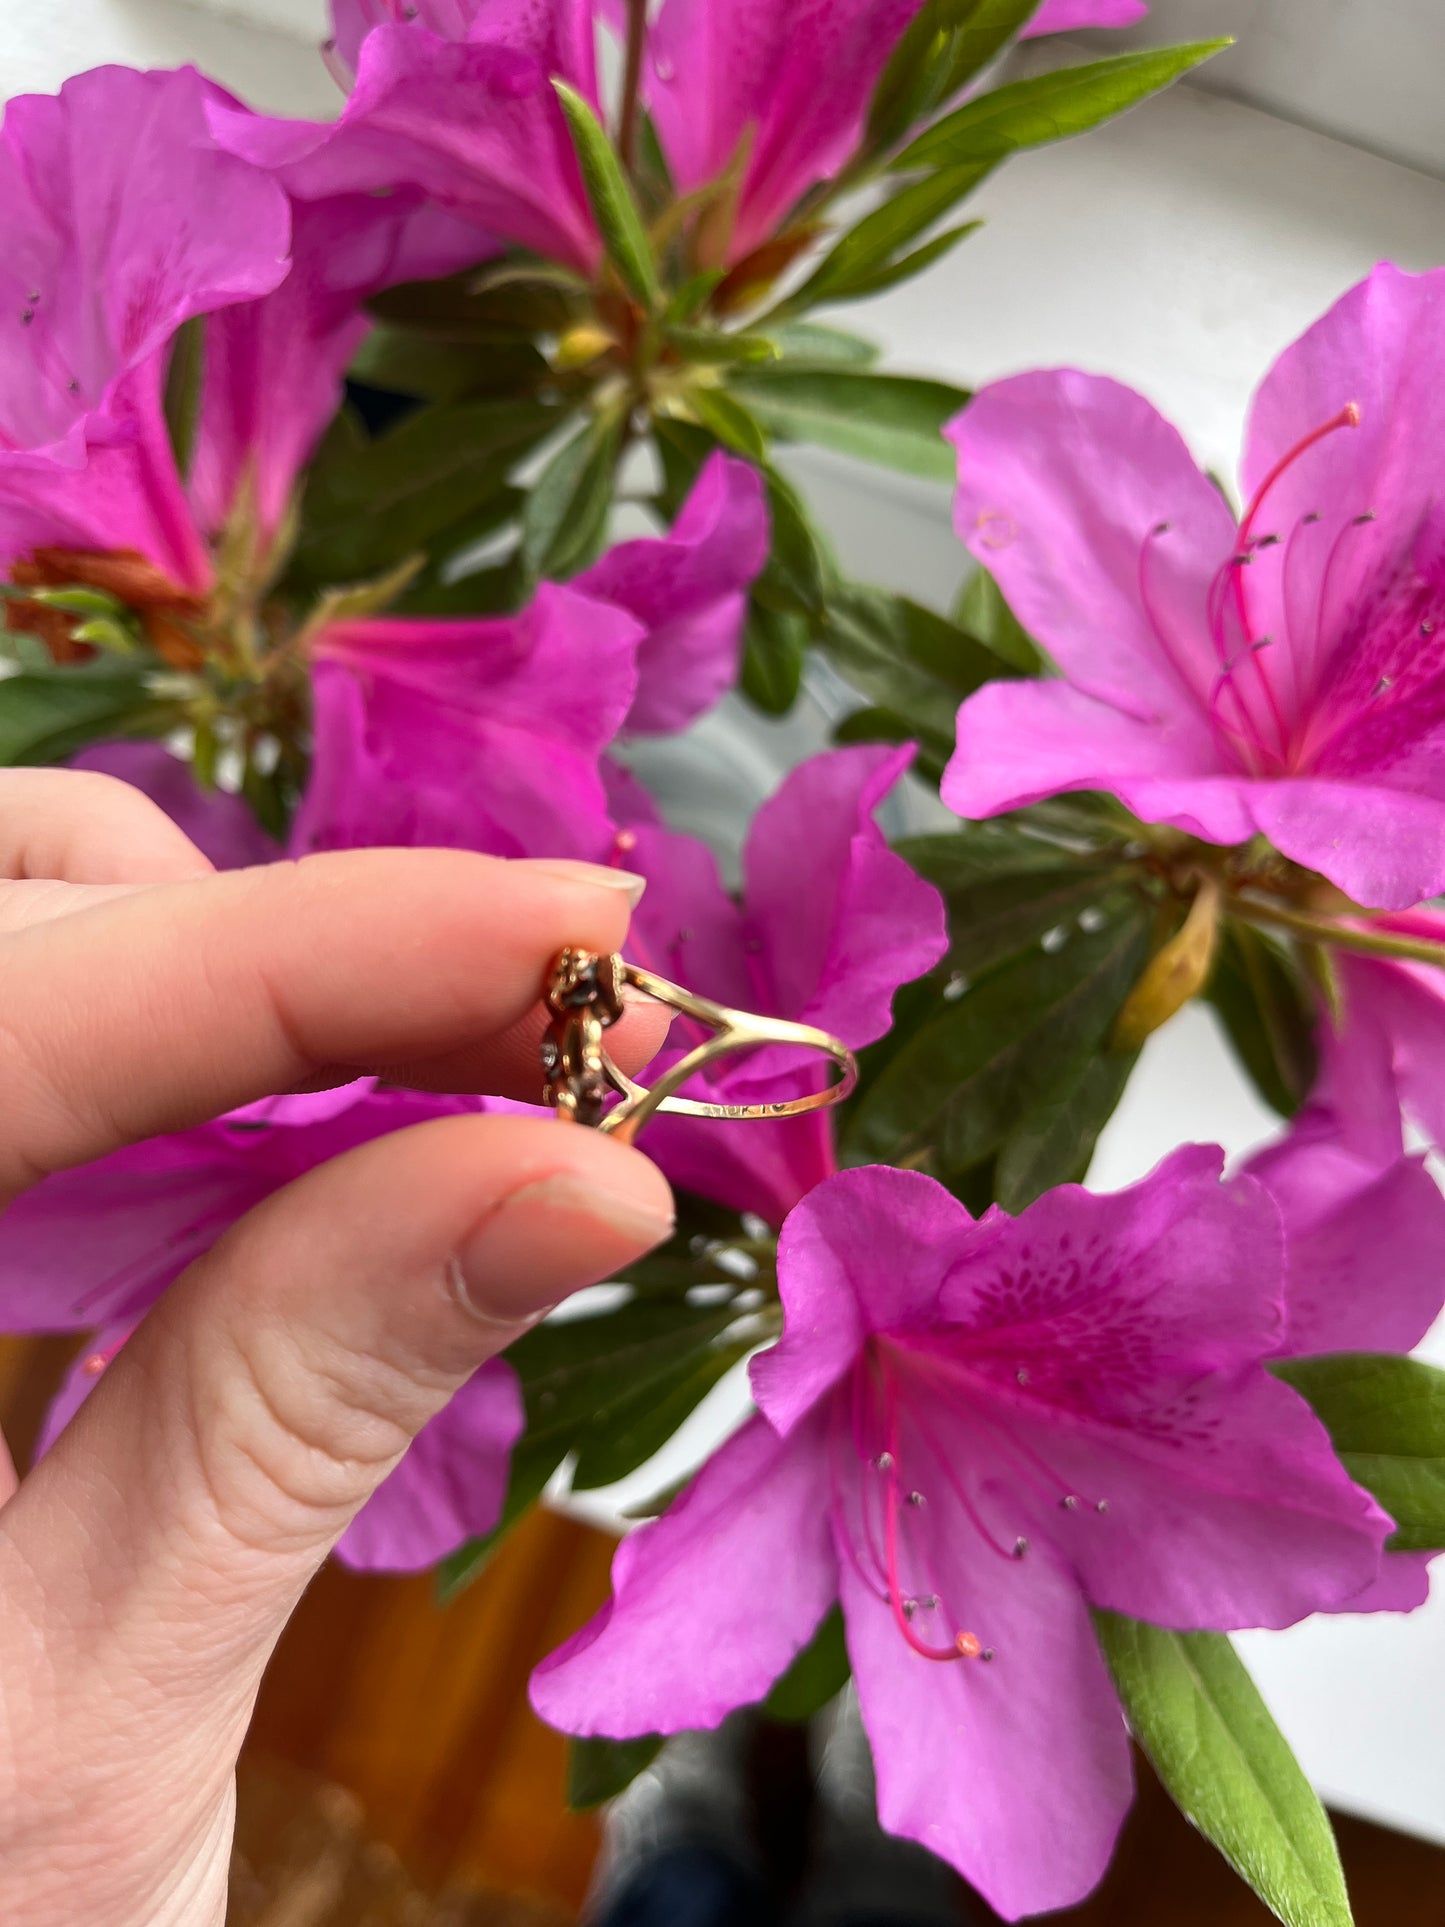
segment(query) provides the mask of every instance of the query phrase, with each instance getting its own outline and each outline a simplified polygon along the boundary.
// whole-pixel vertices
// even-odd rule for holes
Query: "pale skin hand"
[[[472,1372],[557,1299],[612,1272],[667,1236],[673,1213],[666,1181],[642,1155],[589,1132],[529,1118],[460,1117],[431,1122],[340,1156],[259,1207],[184,1275],[126,1344],[71,1427],[19,1488],[0,1449],[0,1920],[25,1927],[219,1927],[224,1920],[235,1763],[267,1657],[310,1577],[411,1438]],[[584,866],[508,863],[452,852],[356,852],[221,876],[147,799],[104,776],[38,771],[0,774],[0,1204],[54,1171],[275,1092],[338,1081],[361,1066],[416,1085],[536,1098],[537,991],[547,959],[567,942],[606,952],[622,948],[630,912],[625,878]],[[618,1057],[639,1069],[661,1041],[662,1015],[638,1011],[614,1032]]]

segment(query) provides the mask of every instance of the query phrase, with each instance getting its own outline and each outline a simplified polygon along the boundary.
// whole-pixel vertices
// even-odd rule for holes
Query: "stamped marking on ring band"
[[[828,1107],[848,1096],[859,1075],[853,1053],[841,1040],[817,1028],[787,1020],[767,1018],[718,1004],[620,958],[568,947],[554,959],[545,980],[544,999],[552,1021],[540,1047],[545,1099],[563,1117],[631,1142],[651,1116],[661,1112],[716,1119],[741,1120],[795,1116]],[[816,1052],[828,1059],[837,1077],[827,1089],[794,1099],[749,1105],[714,1104],[675,1095],[697,1072],[728,1054],[769,1044],[782,1044]],[[620,1070],[604,1047],[604,1033],[621,1015],[623,986],[632,987],[705,1026],[712,1034],[665,1071],[651,1088],[640,1085]],[[607,1108],[613,1095],[622,1100]]]

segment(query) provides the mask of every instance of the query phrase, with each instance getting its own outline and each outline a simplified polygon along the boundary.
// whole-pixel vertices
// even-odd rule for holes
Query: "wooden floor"
[[[567,1927],[583,1898],[597,1844],[596,1822],[564,1810],[562,1741],[533,1719],[524,1697],[528,1670],[605,1598],[611,1544],[575,1522],[538,1513],[516,1534],[478,1584],[447,1608],[436,1608],[430,1579],[365,1579],[331,1566],[316,1580],[280,1644],[261,1696],[243,1779],[235,1927]],[[1052,1919],[1093,1927],[1263,1927],[1270,1918],[1146,1776],[1115,1865],[1102,1889],[1085,1907]],[[1445,1927],[1445,1852],[1344,1819],[1338,1828],[1359,1927]],[[67,1354],[62,1345],[0,1341],[0,1418],[22,1459]],[[285,1899],[275,1896],[281,1868],[287,1869]]]

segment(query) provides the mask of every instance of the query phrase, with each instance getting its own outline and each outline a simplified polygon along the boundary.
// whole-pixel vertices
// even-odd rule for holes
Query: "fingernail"
[[[625,892],[630,908],[636,908],[647,886],[646,878],[629,871],[576,860],[559,859],[555,860],[534,860],[529,867],[539,872],[566,880]]]
[[[618,1269],[665,1241],[676,1227],[673,1213],[665,1204],[603,1187],[574,1171],[558,1173],[522,1187],[500,1203],[459,1248],[449,1278],[456,1301],[483,1323],[510,1326],[534,1322],[568,1294],[612,1276]]]

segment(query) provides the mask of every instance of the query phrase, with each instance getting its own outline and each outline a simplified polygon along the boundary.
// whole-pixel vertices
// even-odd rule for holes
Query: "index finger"
[[[9,1196],[50,1172],[84,1162],[140,1138],[186,1128],[339,1064],[397,1065],[434,1058],[505,1031],[535,1006],[547,960],[568,943],[606,952],[622,949],[638,880],[613,870],[569,862],[513,861],[451,851],[355,851],[157,886],[14,932],[0,943],[0,1075],[7,1096],[0,1128],[0,1191]]]

